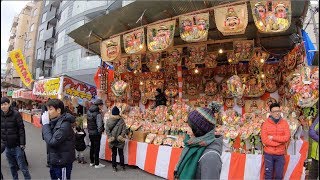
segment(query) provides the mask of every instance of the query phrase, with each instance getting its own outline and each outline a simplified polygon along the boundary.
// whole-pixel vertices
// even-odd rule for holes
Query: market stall
[[[45,97],[46,99],[51,98],[58,98],[64,101],[65,105],[72,111],[70,112],[75,112],[78,106],[81,105],[84,107],[87,107],[89,103],[93,102],[96,98],[97,93],[96,91],[96,87],[64,75],[64,76],[39,80],[34,83],[33,94],[41,97]],[[38,115],[33,117],[35,127],[41,127],[40,120],[40,112]]]
[[[309,1],[238,1],[233,3],[199,2],[184,2],[183,4],[191,8],[186,12],[178,8],[182,4],[153,2],[134,2],[124,8],[92,21],[69,34],[78,43],[87,48],[90,43],[92,50],[101,55],[103,62],[95,77],[100,97],[106,100],[108,106],[117,105],[122,111],[122,115],[128,127],[131,131],[126,152],[134,157],[128,159],[128,164],[135,165],[149,172],[165,178],[172,178],[172,172],[181,150],[185,133],[192,133],[187,123],[188,112],[197,107],[206,107],[214,100],[224,105],[215,130],[224,136],[225,146],[223,154],[224,167],[221,178],[260,177],[259,171],[250,172],[256,161],[262,167],[263,148],[260,138],[261,125],[269,115],[269,105],[275,101],[281,104],[282,115],[290,124],[291,140],[289,147],[293,151],[288,151],[286,178],[304,178],[303,165],[308,149],[308,143],[303,140],[302,131],[307,131],[307,125],[317,113],[315,105],[319,98],[318,83],[318,67],[307,67],[305,45],[298,36],[301,32],[300,18],[305,16]],[[149,22],[145,25],[132,27],[127,30],[115,23],[114,16],[129,24],[132,19],[127,17],[136,6],[148,9],[158,8],[144,16]],[[155,107],[159,89],[167,97],[166,105]],[[110,154],[105,135],[100,144],[106,144],[100,158],[110,160]],[[175,16],[159,18],[163,10],[171,13],[176,12]],[[162,148],[179,154],[174,155],[175,160],[171,161],[172,156],[162,152]],[[101,22],[109,22],[106,28],[113,29],[106,32]],[[82,38],[89,31],[94,34],[92,38]],[[144,15],[139,14],[141,23]],[[159,151],[158,157],[152,155]],[[105,120],[111,115],[106,113]],[[238,167],[244,170],[238,172]]]

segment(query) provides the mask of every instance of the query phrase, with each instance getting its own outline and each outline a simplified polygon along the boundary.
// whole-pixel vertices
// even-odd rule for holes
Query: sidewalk
[[[29,169],[32,179],[50,179],[49,170],[46,166],[46,150],[45,143],[42,139],[41,132],[41,128],[37,128],[27,122],[24,122],[25,126],[27,142],[26,149],[26,153],[29,164]],[[71,177],[73,179],[122,179],[126,178],[131,179],[162,179],[143,171],[138,168],[134,167],[127,167],[126,171],[119,171],[116,173],[113,172],[111,162],[101,160],[100,162],[106,165],[106,167],[101,169],[96,169],[88,165],[90,164],[79,164],[76,162],[73,163],[73,169]],[[12,178],[5,155],[5,152],[1,156],[1,169],[5,180],[6,179],[12,179]],[[85,158],[89,163],[89,146],[85,152]],[[23,179],[22,171],[19,171],[19,178]]]

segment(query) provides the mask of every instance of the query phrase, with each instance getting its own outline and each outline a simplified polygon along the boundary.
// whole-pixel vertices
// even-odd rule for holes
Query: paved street
[[[49,168],[46,167],[46,155],[45,144],[41,136],[41,129],[36,128],[32,125],[26,122],[25,121],[25,125],[27,140],[26,152],[29,164],[29,170],[31,174],[32,179],[50,179],[49,172]],[[83,165],[76,162],[73,163],[72,179],[122,179],[126,178],[135,179],[162,179],[143,171],[136,167],[127,167],[126,171],[120,171],[116,173],[113,172],[111,162],[101,160],[101,163],[106,165],[106,167],[101,169],[96,169],[91,167],[87,164]],[[12,178],[4,152],[1,156],[1,169],[5,179],[12,179]],[[86,150],[86,160],[89,161],[89,147]],[[19,171],[19,178],[23,179],[22,171]]]

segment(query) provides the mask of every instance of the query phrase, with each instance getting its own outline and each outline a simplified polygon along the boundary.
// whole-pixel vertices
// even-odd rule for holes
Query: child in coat
[[[82,163],[83,164],[87,163],[84,159],[84,150],[86,149],[86,145],[84,139],[86,137],[86,133],[85,133],[84,129],[79,126],[76,127],[75,136],[75,141],[76,141],[75,143],[76,155],[78,162],[78,163]]]

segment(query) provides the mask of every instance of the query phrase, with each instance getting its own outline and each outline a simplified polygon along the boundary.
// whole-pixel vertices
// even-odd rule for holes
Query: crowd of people
[[[186,134],[185,145],[174,172],[174,177],[178,179],[219,179],[222,168],[222,162],[221,158],[223,142],[223,137],[215,132],[215,128],[220,114],[221,104],[217,102],[213,102],[207,107],[197,108],[189,113],[188,118],[188,123],[192,130],[193,134]],[[84,153],[86,146],[84,139],[87,134],[81,126],[76,120],[75,116],[68,112],[68,110],[62,100],[56,99],[49,99],[44,108],[41,117],[43,139],[46,143],[47,153],[47,159],[51,179],[70,179],[74,161],[78,160],[78,163],[86,164]],[[106,167],[99,162],[99,156],[101,136],[104,132],[107,134],[109,147],[112,151],[112,166],[114,171],[118,172],[116,158],[119,153],[121,170],[125,170],[124,157],[123,151],[127,132],[126,124],[121,116],[121,109],[115,106],[112,108],[111,115],[105,125],[103,119],[103,108],[104,104],[101,99],[97,99],[87,112],[88,133],[90,141],[90,166],[97,168]],[[1,97],[1,153],[5,152],[13,179],[18,179],[18,168],[22,171],[25,179],[31,179],[24,151],[26,143],[26,137],[23,120],[20,114],[7,97]],[[285,163],[286,145],[290,138],[290,132],[288,122],[281,117],[281,109],[279,103],[274,103],[270,105],[270,117],[262,124],[261,134],[262,142],[264,146],[265,179],[283,179],[283,174]],[[309,133],[312,139],[311,150],[312,165],[310,171],[309,179],[316,179],[318,176],[318,159],[319,123],[318,116],[310,128]],[[2,172],[1,179],[3,179]]]

